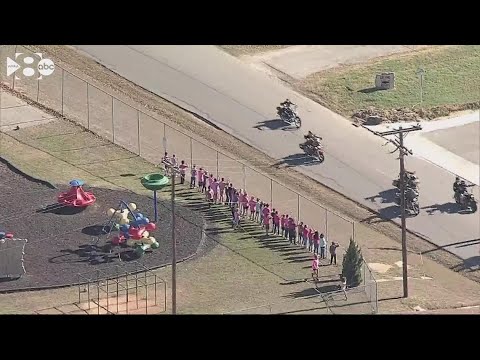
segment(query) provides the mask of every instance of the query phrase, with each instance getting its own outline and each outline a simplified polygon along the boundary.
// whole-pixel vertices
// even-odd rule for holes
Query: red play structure
[[[58,197],[58,202],[63,205],[69,207],[86,207],[96,202],[96,198],[92,192],[88,192],[84,191],[82,187],[84,184],[84,182],[80,180],[72,180],[69,184],[72,188],[67,192],[61,193]]]

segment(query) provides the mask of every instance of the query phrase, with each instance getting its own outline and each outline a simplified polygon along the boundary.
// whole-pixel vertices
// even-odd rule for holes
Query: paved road
[[[384,216],[393,217],[398,213],[398,208],[392,202],[391,180],[398,175],[397,155],[388,153],[389,147],[382,147],[384,141],[364,129],[353,127],[349,121],[293,91],[287,87],[250,68],[239,60],[212,46],[97,46],[82,45],[77,48],[129,80],[206,118],[237,137],[275,158],[297,166],[298,170],[364,204],[381,212]],[[479,214],[463,215],[451,212],[453,174],[419,158],[409,157],[406,164],[409,169],[416,170],[421,180],[421,206],[432,206],[440,210],[431,215],[424,209],[419,216],[408,220],[409,229],[422,234],[438,245],[445,247],[471,264],[480,262],[478,241],[472,241],[480,238]],[[276,106],[287,97],[298,104],[304,126],[301,131],[281,131],[276,120]],[[322,134],[325,140],[326,160],[323,164],[308,163],[298,147],[307,129]],[[257,129],[259,123],[266,123],[265,131]]]

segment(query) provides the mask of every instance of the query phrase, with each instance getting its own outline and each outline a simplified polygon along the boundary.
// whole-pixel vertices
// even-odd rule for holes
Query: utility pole
[[[175,225],[175,190],[176,174],[176,170],[172,167],[172,183],[171,200],[172,222],[172,314],[175,315],[176,313],[176,248]]]
[[[172,245],[172,298],[172,314],[175,315],[176,313],[176,307],[177,303],[176,298],[176,279],[177,281],[176,272],[176,263],[177,265],[176,256],[176,249],[175,222],[176,218],[175,211],[175,189],[176,175],[178,171],[177,167],[170,163],[171,162],[161,161],[165,166],[165,172],[168,177],[168,171],[171,171],[171,200],[172,222],[172,233],[171,237]]]
[[[404,155],[413,154],[411,150],[407,149],[404,145],[404,133],[421,130],[421,126],[419,124],[406,128],[401,126],[396,130],[374,133],[382,137],[390,135],[398,135],[396,140],[386,139],[397,147],[392,153],[399,150],[400,170],[400,179],[401,205],[401,217],[402,239],[402,254],[403,276],[403,294],[404,298],[408,298],[408,278],[407,255],[406,228],[406,215],[405,192],[405,170]]]

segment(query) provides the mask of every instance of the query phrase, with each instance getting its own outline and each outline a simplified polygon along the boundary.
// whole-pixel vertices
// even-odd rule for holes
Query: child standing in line
[[[218,182],[216,178],[214,178],[212,183],[211,186],[211,187],[213,191],[213,203],[216,204],[218,199]]]
[[[242,207],[242,216],[246,217],[247,216],[248,208],[248,195],[246,191],[244,191],[243,196],[241,201]]]
[[[172,167],[176,168],[174,167],[176,167],[178,163],[177,164],[177,159],[175,154],[173,154],[171,160],[170,160]]]
[[[278,212],[279,211],[275,211],[273,217],[273,232],[274,234],[279,235],[280,227],[280,218]]]
[[[234,229],[237,229],[239,225],[240,219],[239,213],[238,209],[234,209],[233,212],[233,225]]]
[[[264,226],[266,231],[266,235],[268,235],[270,227],[270,223],[272,218],[269,212],[267,213],[265,213],[263,219]]]
[[[225,189],[226,201],[227,205],[230,206],[231,206],[232,190],[232,183],[229,183],[228,187]]]
[[[283,214],[280,220],[281,230],[281,236],[284,237],[285,237],[285,232],[286,220],[286,216],[287,215]]]
[[[319,244],[320,238],[319,240],[319,235],[318,231],[315,231],[313,238],[314,246],[314,254],[318,255],[319,251]]]
[[[204,171],[202,167],[201,166],[198,172],[198,186],[201,192],[203,192],[203,183]]]
[[[213,191],[210,186],[209,186],[206,191],[206,197],[208,204],[209,208],[210,208],[213,201]]]
[[[253,196],[251,196],[251,197],[248,204],[249,205],[250,215],[250,220],[254,220],[255,214],[256,205],[256,201],[255,201]]]
[[[191,168],[191,173],[190,188],[194,188],[196,185],[197,172],[196,165],[193,165],[192,170]]]
[[[263,227],[263,211],[265,207],[265,205],[261,200],[260,202],[260,208],[259,221],[262,225],[262,229]]]
[[[202,175],[202,192],[205,192],[207,187],[207,181],[206,181],[208,177],[208,172],[205,168]]]
[[[303,244],[302,244],[306,249],[308,246],[308,242],[309,230],[307,225],[304,225],[303,231],[302,236],[303,234]]]
[[[180,184],[184,184],[185,182],[186,169],[189,167],[186,165],[184,160],[182,160],[180,166],[179,165],[180,179]]]
[[[218,184],[219,202],[221,204],[225,203],[224,202],[225,190],[225,182],[224,178],[221,178],[220,182]]]
[[[318,272],[319,266],[319,262],[318,255],[315,254],[314,257],[312,264],[312,277],[314,280],[318,280],[318,276],[319,276]]]
[[[259,198],[256,198],[255,212],[255,216],[254,220],[258,222],[260,217],[261,209],[261,202]]]
[[[292,220],[290,226],[290,231],[291,243],[296,244],[296,233],[297,227],[294,219],[292,217]]]
[[[298,241],[299,245],[303,245],[303,222],[300,222],[297,227],[297,231]]]
[[[262,211],[262,216],[265,217],[270,216],[271,210],[270,212],[269,204],[264,204],[264,207]]]
[[[309,240],[308,245],[309,243],[308,247],[308,251],[311,252],[313,251],[313,239],[314,231],[311,227],[309,230],[308,238]]]

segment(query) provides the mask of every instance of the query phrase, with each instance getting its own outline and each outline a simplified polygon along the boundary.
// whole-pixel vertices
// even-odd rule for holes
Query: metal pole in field
[[[171,199],[172,221],[172,314],[176,315],[176,249],[175,226],[175,172],[174,170],[172,176]]]
[[[423,108],[423,88],[424,80],[425,70],[421,68],[419,68],[417,72],[418,77],[419,75],[420,83],[420,106],[422,110]]]
[[[401,216],[402,238],[402,254],[403,276],[403,287],[404,297],[407,298],[408,296],[408,276],[407,255],[406,232],[406,220],[405,197],[405,169],[404,160],[403,141],[404,139],[403,132],[400,132],[399,136],[400,148],[400,170],[401,204]],[[401,126],[399,129],[402,130]]]
[[[157,205],[158,207],[157,202],[157,192],[158,191],[154,190],[154,216],[155,222],[158,222],[158,210]]]
[[[421,126],[417,124],[406,128],[400,127],[396,130],[381,132],[377,132],[374,134],[381,136],[398,135],[398,140],[387,140],[397,147],[392,153],[399,150],[400,170],[400,181],[401,203],[401,224],[402,232],[401,236],[402,240],[402,254],[403,276],[403,295],[406,299],[408,296],[408,278],[407,253],[406,230],[406,215],[405,192],[405,169],[404,156],[410,154],[414,154],[404,146],[404,134],[409,132],[421,130]]]

